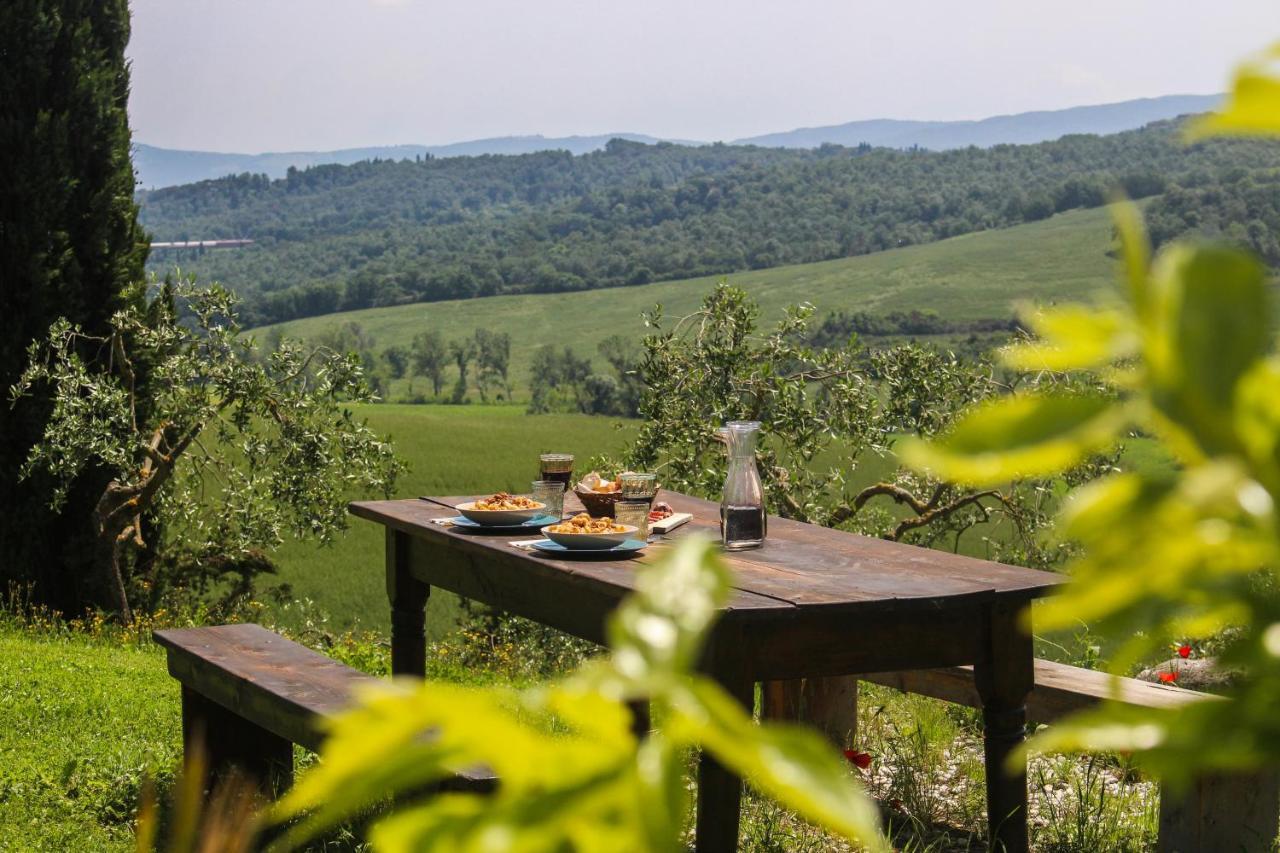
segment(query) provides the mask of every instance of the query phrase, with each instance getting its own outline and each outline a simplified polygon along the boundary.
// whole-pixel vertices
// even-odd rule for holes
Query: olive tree
[[[1050,374],[996,376],[989,365],[967,363],[946,352],[910,344],[868,351],[853,339],[838,347],[813,348],[809,306],[792,307],[771,327],[760,325],[758,308],[743,291],[721,283],[692,314],[668,322],[657,309],[646,318],[651,330],[637,371],[643,387],[639,406],[644,422],[620,464],[635,470],[656,470],[664,487],[716,499],[722,491],[727,462],[716,429],[728,419],[760,420],[763,436],[755,453],[770,511],[783,516],[931,547],[958,549],[965,533],[976,527],[989,532],[1001,521],[1009,534],[983,536],[989,557],[1046,567],[1061,561],[1071,546],[1040,536],[1052,517],[1056,483],[1007,481],[969,488],[898,467],[894,448],[902,435],[937,435],[971,404],[1008,392],[1012,384],[1078,384],[1081,380]],[[766,685],[765,700],[774,715],[803,717],[822,728],[836,742],[846,745],[856,717],[856,678],[819,679]],[[1111,459],[1090,455],[1065,476],[1086,480],[1110,466]]]
[[[389,492],[401,467],[388,444],[355,418],[344,403],[370,399],[358,357],[285,340],[265,358],[256,357],[256,343],[237,325],[235,296],[219,286],[197,289],[190,281],[164,286],[149,310],[130,308],[114,314],[105,335],[95,335],[64,319],[55,322],[44,338],[30,345],[28,366],[10,392],[14,401],[40,387],[52,397],[52,407],[41,441],[31,450],[22,472],[48,471],[55,484],[50,503],[60,505],[78,474],[90,466],[104,466],[112,474],[85,524],[91,525],[96,543],[95,569],[107,594],[102,604],[132,620],[127,555],[146,544],[145,516],[154,510],[189,552],[208,559],[275,546],[286,532],[328,540],[345,525],[345,498],[351,490]]]
[[[810,306],[793,307],[772,327],[761,328],[758,308],[742,290],[721,283],[694,313],[668,322],[657,309],[646,318],[651,330],[638,371],[643,387],[639,406],[643,424],[621,462],[637,470],[657,470],[665,487],[717,498],[724,482],[726,462],[716,429],[728,419],[760,420],[764,437],[756,455],[770,510],[786,517],[829,526],[849,526],[890,539],[932,544],[998,514],[1011,520],[1026,548],[1034,547],[1035,524],[1016,484],[970,490],[895,468],[892,449],[901,434],[932,435],[947,426],[965,407],[1008,389],[987,366],[968,364],[947,353],[911,344],[868,352],[854,340],[839,347],[815,348],[808,345]],[[861,470],[870,463],[878,473],[888,462],[889,476],[867,477]],[[872,511],[876,502],[897,505],[896,513]]]

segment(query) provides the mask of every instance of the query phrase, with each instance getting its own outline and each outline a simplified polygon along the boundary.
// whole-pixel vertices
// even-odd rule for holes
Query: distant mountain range
[[[772,147],[815,148],[827,143],[850,146],[866,143],[880,147],[903,148],[918,147],[933,150],[944,150],[971,146],[988,147],[1000,144],[1032,144],[1080,133],[1103,135],[1138,128],[1154,121],[1213,110],[1221,101],[1223,95],[1171,95],[1102,105],[1082,106],[1058,110],[1029,112],[968,121],[911,121],[887,119],[859,121],[838,125],[801,129],[735,140],[737,144],[748,144]]]
[[[265,174],[272,178],[283,178],[289,167],[303,168],[324,164],[349,164],[372,159],[408,159],[428,155],[439,157],[475,156],[489,154],[513,155],[552,150],[567,150],[576,155],[604,148],[609,139],[618,138],[649,144],[663,141],[651,136],[629,132],[588,136],[546,137],[539,135],[498,137],[438,145],[401,145],[343,149],[334,151],[276,152],[257,154],[224,153],[170,149],[136,143],[134,158],[141,188],[150,189],[190,183],[244,173]]]
[[[1108,134],[1141,127],[1151,122],[1211,110],[1219,104],[1222,95],[1171,95],[1100,105],[1031,112],[966,121],[918,121],[881,119],[795,130],[734,140],[734,144],[789,148],[813,148],[826,144],[854,146],[864,143],[879,147],[941,150],[971,146],[988,147],[999,144],[1027,144],[1053,140],[1069,134]],[[301,168],[328,163],[347,164],[373,159],[411,159],[418,156],[452,157],[491,154],[522,154],[548,150],[566,150],[576,155],[600,149],[613,137],[650,144],[661,141],[700,144],[686,140],[663,140],[637,132],[548,138],[540,135],[499,137],[432,146],[404,145],[345,149],[335,151],[240,154],[169,149],[136,143],[134,160],[142,189],[158,188],[248,172],[282,178],[290,166]]]

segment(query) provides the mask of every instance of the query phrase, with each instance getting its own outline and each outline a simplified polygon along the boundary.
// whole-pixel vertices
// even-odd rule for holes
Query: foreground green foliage
[[[1055,471],[1132,427],[1159,437],[1181,465],[1163,477],[1135,472],[1107,476],[1076,491],[1062,516],[1060,535],[1079,541],[1085,550],[1073,566],[1076,582],[1036,614],[1038,629],[1052,629],[1084,620],[1099,634],[1124,640],[1109,666],[1118,673],[1172,637],[1213,638],[1221,644],[1220,663],[1244,672],[1226,702],[1201,703],[1178,710],[1105,709],[1079,716],[1037,738],[1046,749],[1118,749],[1135,751],[1162,776],[1177,783],[1204,769],[1252,769],[1280,763],[1280,726],[1273,711],[1280,695],[1280,593],[1275,572],[1280,562],[1280,358],[1275,354],[1265,268],[1253,255],[1217,244],[1181,243],[1167,246],[1153,260],[1136,209],[1122,203],[1114,208],[1125,260],[1121,301],[1092,308],[1074,306],[1048,311],[1031,319],[1040,339],[1009,350],[1005,361],[1053,370],[1103,370],[1120,392],[1118,399],[1025,397],[1007,399],[973,411],[958,423],[952,435],[935,445],[915,444],[909,454],[916,463],[949,477],[978,482]],[[1280,135],[1280,77],[1265,59],[1244,65],[1225,113],[1195,126],[1195,134],[1242,131]]]
[[[206,277],[233,283],[247,300],[254,324],[375,306],[512,293],[581,291],[847,257],[1044,219],[1057,212],[1102,205],[1109,190],[1119,187],[1136,198],[1158,194],[1174,183],[1211,183],[1226,169],[1276,169],[1280,156],[1259,143],[1216,140],[1185,149],[1174,121],[1103,137],[1079,135],[1033,145],[931,152],[825,146],[816,150],[714,146],[645,145],[614,140],[605,150],[576,157],[560,153],[320,166],[272,182],[249,174],[144,194],[144,221],[162,239],[252,236],[258,242],[243,251],[204,254],[194,266]]]
[[[753,723],[749,714],[711,680],[691,674],[731,579],[709,544],[691,539],[658,564],[641,569],[635,593],[608,620],[610,656],[588,663],[561,682],[526,692],[462,690],[412,682],[368,693],[360,707],[335,722],[320,762],[280,803],[280,816],[307,815],[285,838],[287,847],[397,792],[409,792],[475,765],[489,766],[503,780],[495,795],[444,794],[377,819],[369,835],[376,849],[392,851],[485,850],[495,846],[518,850],[679,850],[688,801],[682,775],[683,751],[698,745],[771,797],[871,849],[885,849],[876,828],[875,812],[834,750],[814,732],[800,727]],[[632,733],[625,700],[649,700],[661,727],[639,742]],[[539,723],[555,720],[557,732]]]
[[[1119,673],[1173,638],[1219,636],[1223,643],[1220,661],[1247,674],[1228,702],[1201,703],[1178,710],[1103,709],[1051,729],[1038,739],[1043,748],[1135,750],[1163,777],[1182,781],[1200,769],[1255,768],[1280,761],[1280,732],[1273,711],[1280,682],[1280,601],[1273,571],[1280,558],[1280,364],[1274,356],[1264,267],[1241,251],[1212,245],[1174,244],[1151,260],[1135,209],[1121,204],[1115,214],[1125,253],[1124,301],[1091,310],[1072,306],[1030,318],[1040,338],[1006,352],[1010,364],[1060,370],[1106,370],[1120,395],[1115,399],[1029,395],[1007,398],[973,410],[937,445],[914,444],[908,458],[942,475],[977,484],[1057,471],[1134,428],[1160,437],[1182,466],[1162,476],[1133,472],[1110,475],[1078,489],[1064,511],[1059,535],[1080,542],[1084,551],[1072,566],[1076,581],[1037,613],[1036,629],[1049,631],[1084,621],[1102,636],[1124,639],[1108,666]]]

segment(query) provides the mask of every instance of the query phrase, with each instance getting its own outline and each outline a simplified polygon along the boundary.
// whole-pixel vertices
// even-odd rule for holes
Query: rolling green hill
[[[884,314],[892,311],[931,310],[949,320],[962,321],[1010,317],[1018,300],[1049,302],[1083,298],[1110,285],[1113,262],[1107,253],[1111,244],[1111,224],[1105,209],[1092,209],[1061,214],[1039,222],[852,258],[739,273],[727,278],[760,302],[767,319],[789,304],[810,301],[821,315],[839,310]],[[434,328],[450,339],[470,335],[477,327],[509,333],[512,343],[512,378],[518,388],[528,386],[527,366],[535,348],[547,343],[572,346],[579,355],[594,357],[600,340],[615,334],[638,340],[645,332],[640,314],[660,302],[668,316],[691,312],[719,277],[708,277],[566,294],[536,294],[424,303],[340,313],[294,321],[278,326],[287,336],[309,338],[347,322],[357,322],[373,339],[376,352],[392,345],[408,345],[415,333]]]
[[[142,222],[157,240],[250,236],[252,246],[178,258],[182,267],[235,288],[246,300],[246,317],[255,325],[366,308],[486,296],[594,290],[844,258],[1046,219],[1052,213],[1100,207],[1115,187],[1135,198],[1152,198],[1175,188],[1227,185],[1235,176],[1280,169],[1280,149],[1256,140],[1210,140],[1187,146],[1175,121],[1108,136],[1073,135],[1051,142],[934,152],[827,146],[814,150],[726,146],[645,145],[614,139],[604,150],[574,157],[563,151],[528,155],[370,162],[294,171],[278,182],[250,174],[142,194]],[[150,268],[163,272],[176,258],[157,251]]]

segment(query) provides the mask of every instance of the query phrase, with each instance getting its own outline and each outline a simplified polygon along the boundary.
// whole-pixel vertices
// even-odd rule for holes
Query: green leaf
[[[641,573],[637,578],[635,593],[622,604],[609,620],[608,634],[613,653],[611,665],[619,675],[639,682],[692,668],[706,632],[729,591],[729,571],[718,558],[710,540],[702,537],[691,537],[677,545],[668,558]]]
[[[945,437],[932,443],[914,439],[903,442],[901,455],[907,464],[953,482],[993,485],[1024,477],[1050,475],[1065,470],[1088,454],[1112,444],[1126,421],[1125,410],[1110,400],[1098,397],[1030,394],[1010,396],[978,405],[965,414]]]
[[[1235,407],[1236,430],[1248,457],[1257,468],[1258,476],[1273,494],[1280,493],[1280,360],[1272,358],[1258,363],[1239,380]]]
[[[654,731],[639,746],[636,766],[640,807],[639,812],[646,840],[645,849],[655,851],[684,849],[678,840],[693,798],[686,788],[683,772],[685,765],[680,748],[661,731]]]
[[[1093,309],[1080,305],[1069,305],[1035,313],[1025,318],[1039,340],[1009,346],[1001,352],[1001,361],[1012,369],[1026,371],[1063,371],[1093,368],[1133,354],[1137,349],[1139,341],[1126,316],[1118,310]]]
[[[1149,312],[1149,302],[1148,283],[1151,249],[1140,211],[1134,203],[1126,199],[1118,199],[1111,204],[1110,211],[1119,241],[1123,260],[1124,277],[1128,287],[1128,295],[1133,308],[1138,317],[1145,318]]]
[[[677,714],[670,724],[671,736],[702,747],[712,753],[717,760],[764,793],[808,819],[818,822],[872,851],[888,851],[890,847],[879,831],[878,811],[870,799],[854,781],[848,764],[832,745],[811,729],[785,724],[757,724],[745,710],[717,684],[703,677],[693,680],[675,703]]]
[[[1146,359],[1151,378],[1153,403],[1163,416],[1194,439],[1201,451],[1209,455],[1234,451],[1239,447],[1232,412],[1238,382],[1267,352],[1270,345],[1270,323],[1264,266],[1248,253],[1225,246],[1174,244],[1161,253],[1152,270],[1154,309],[1146,341]]]
[[[1189,124],[1186,133],[1190,140],[1216,134],[1254,134],[1273,135],[1280,134],[1280,75],[1276,66],[1280,61],[1280,42],[1256,58],[1241,64],[1237,69],[1225,109],[1200,118]]]
[[[285,817],[311,811],[306,821],[291,830],[286,840],[293,843],[331,826],[395,791],[411,790],[471,768],[484,765],[502,779],[503,794],[517,799],[528,792],[553,791],[589,776],[612,773],[619,764],[628,761],[635,745],[620,712],[608,716],[614,730],[596,729],[597,738],[583,738],[579,733],[554,735],[534,724],[538,720],[511,690],[469,688],[431,681],[408,689],[403,685],[366,691],[359,706],[334,720],[323,752],[324,760],[301,778],[277,806],[277,815]]]

